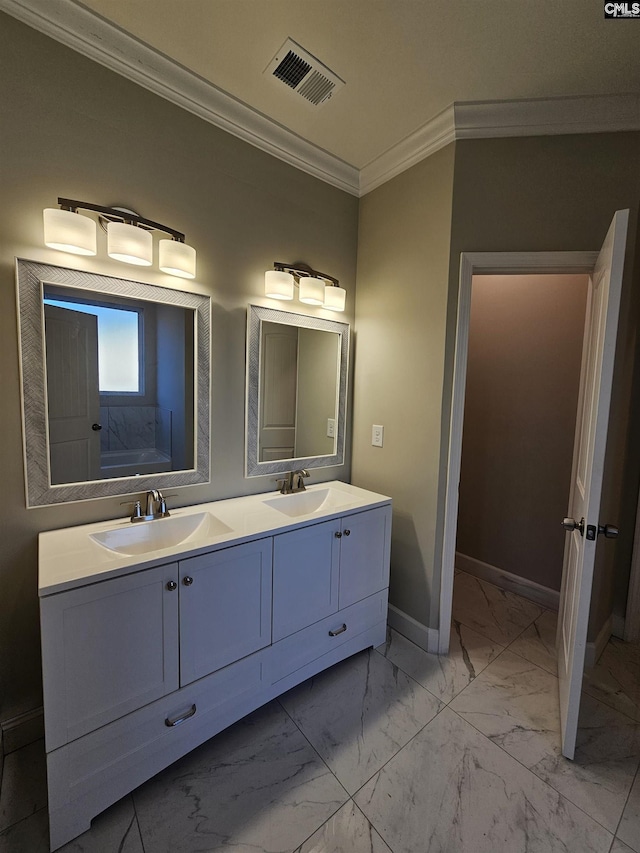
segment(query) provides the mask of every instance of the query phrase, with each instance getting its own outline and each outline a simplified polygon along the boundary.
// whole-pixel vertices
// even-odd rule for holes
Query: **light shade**
[[[325,281],[321,279],[309,276],[300,277],[299,284],[299,301],[313,305],[323,305],[324,301]]]
[[[159,267],[163,272],[180,277],[191,279],[195,278],[196,270],[196,253],[194,248],[184,243],[169,239],[161,239],[159,242]]]
[[[112,258],[127,263],[144,266],[150,266],[152,262],[153,246],[153,241],[150,233],[136,226],[120,222],[109,222],[107,228],[107,235],[108,255]]]
[[[289,300],[293,299],[294,293],[294,279],[292,274],[283,271],[275,270],[269,270],[265,272],[265,296],[276,299],[285,300]]]
[[[51,248],[79,255],[96,255],[97,251],[96,234],[96,221],[72,211],[55,208],[48,208],[43,211],[45,245]]]
[[[324,308],[329,310],[341,312],[345,310],[346,298],[346,290],[340,287],[327,285],[324,292]]]

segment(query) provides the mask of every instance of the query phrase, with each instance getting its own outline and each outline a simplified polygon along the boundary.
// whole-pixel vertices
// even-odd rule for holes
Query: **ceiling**
[[[604,0],[81,0],[0,0],[0,7],[136,80],[136,63],[151,70],[142,84],[159,91],[154,83],[170,69],[191,79],[188,101],[197,102],[204,80],[213,94],[227,93],[233,109],[244,111],[241,123],[253,123],[253,136],[278,137],[276,147],[288,147],[281,141],[285,130],[303,152],[301,160],[325,156],[336,162],[326,170],[352,169],[333,181],[347,185],[378,161],[401,149],[455,102],[504,101],[627,93],[637,96],[632,103],[633,126],[640,123],[640,21],[604,20]],[[263,71],[289,36],[347,82],[330,101],[316,109]],[[122,41],[112,41],[110,60],[103,57],[113,35]],[[126,52],[129,72],[122,70],[121,58]],[[554,121],[561,120],[562,106],[557,108]],[[171,97],[168,86],[160,94]]]
[[[534,98],[640,91],[640,21],[604,20],[603,0],[83,0],[84,5],[250,106],[360,170],[455,101]],[[346,86],[321,108],[313,108],[262,71],[289,36],[346,81]]]

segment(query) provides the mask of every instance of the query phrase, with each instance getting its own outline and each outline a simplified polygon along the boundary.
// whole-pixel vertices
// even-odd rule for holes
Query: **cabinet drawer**
[[[272,654],[270,672],[271,682],[274,683],[351,639],[358,634],[386,619],[388,590],[384,590],[340,611],[329,617],[274,644],[271,649]]]
[[[254,654],[52,752],[47,757],[49,804],[50,811],[78,799],[91,800],[98,811],[129,791],[187,752],[261,704],[260,695],[265,686],[265,658],[267,649]],[[168,725],[183,718],[184,722]]]

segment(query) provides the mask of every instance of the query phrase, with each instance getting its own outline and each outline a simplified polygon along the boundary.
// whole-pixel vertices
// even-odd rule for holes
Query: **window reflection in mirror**
[[[194,467],[194,311],[189,308],[46,284],[43,288],[46,372],[51,484],[74,483],[190,469]]]

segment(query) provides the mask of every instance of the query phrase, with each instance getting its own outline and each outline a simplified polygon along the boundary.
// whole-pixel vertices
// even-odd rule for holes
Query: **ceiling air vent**
[[[313,106],[318,107],[327,102],[337,90],[345,85],[344,81],[308,52],[301,47],[291,39],[287,39],[280,50],[274,57],[265,70],[266,75],[275,78],[283,83]]]

